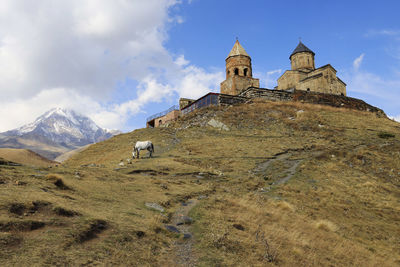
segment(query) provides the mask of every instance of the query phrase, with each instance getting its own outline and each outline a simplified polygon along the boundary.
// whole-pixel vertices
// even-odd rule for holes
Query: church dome
[[[250,57],[242,46],[239,42],[237,39],[234,45],[227,58],[235,56],[241,56],[239,55]]]
[[[298,53],[304,52],[308,52],[313,54],[314,57],[315,53],[307,47],[306,47],[300,40],[298,45],[292,53],[289,58],[290,60],[292,56]]]

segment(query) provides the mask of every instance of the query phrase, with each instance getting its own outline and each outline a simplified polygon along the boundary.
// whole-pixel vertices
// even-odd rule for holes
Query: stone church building
[[[253,78],[252,69],[251,58],[242,46],[237,40],[225,61],[226,63],[226,79],[220,85],[220,93],[211,92],[197,99],[180,98],[179,106],[174,106],[169,109],[151,116],[146,119],[146,123],[147,127],[162,127],[177,119],[178,117],[183,116],[195,110],[211,105],[230,105],[238,103],[244,103],[252,98],[263,98],[272,101],[300,101],[310,103],[322,104],[340,107],[345,107],[377,112],[381,112],[380,110],[367,104],[360,100],[346,97],[346,84],[336,76],[336,70],[329,64],[315,69],[315,53],[304,45],[301,41],[292,53],[289,58],[291,62],[291,69],[284,72],[282,76],[278,78],[277,85],[274,89],[260,88],[260,84],[259,79]]]
[[[277,90],[299,90],[346,96],[346,84],[336,76],[336,70],[329,64],[323,66],[316,69],[315,67],[314,52],[308,48],[300,41],[298,45],[292,53],[289,58],[291,62],[291,70],[287,70],[278,80]],[[234,95],[238,95],[245,90],[251,87],[259,88],[259,79],[253,78],[252,73],[251,59],[245,50],[237,40],[231,51],[226,59],[226,80],[221,83],[220,89],[222,94]]]

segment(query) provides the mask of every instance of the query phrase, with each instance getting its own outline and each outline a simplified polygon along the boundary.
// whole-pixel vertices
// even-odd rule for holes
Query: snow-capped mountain
[[[23,145],[29,143],[22,140],[33,140],[51,146],[59,146],[69,150],[89,144],[102,141],[120,133],[119,131],[100,128],[91,119],[72,110],[67,109],[55,108],[45,113],[33,122],[16,129],[1,133],[0,143],[0,147],[4,147],[8,145],[12,144],[12,147],[25,148]],[[42,150],[43,145],[41,145]],[[31,148],[29,149],[36,150]]]

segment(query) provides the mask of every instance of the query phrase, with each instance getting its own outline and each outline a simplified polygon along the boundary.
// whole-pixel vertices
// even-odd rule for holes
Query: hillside
[[[65,161],[74,155],[84,150],[91,145],[89,143],[88,145],[72,150],[65,153],[61,155],[54,159],[54,161],[59,162],[63,162]]]
[[[29,265],[33,264],[167,266],[262,266],[266,265],[295,266],[394,266],[400,264],[399,233],[400,209],[400,124],[372,113],[306,104],[255,101],[251,104],[223,107],[212,107],[193,112],[165,128],[141,129],[92,145],[55,168],[35,168],[24,166],[0,166],[1,181],[0,212],[0,265]],[[138,140],[151,140],[155,145],[154,158],[144,158],[129,162],[133,144]],[[176,226],[176,222],[186,217],[180,215],[189,215],[194,221],[186,220],[183,225]]]
[[[6,160],[7,160],[21,164],[33,166],[39,166],[46,167],[57,164],[55,162],[47,159],[32,151],[25,149],[16,149],[4,148],[0,148],[0,157]]]

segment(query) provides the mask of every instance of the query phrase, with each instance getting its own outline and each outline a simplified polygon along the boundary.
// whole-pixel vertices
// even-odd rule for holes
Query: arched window
[[[237,68],[236,67],[234,71],[235,75],[239,75],[239,69]]]
[[[244,70],[244,76],[247,76],[248,72],[248,69],[246,67]]]
[[[310,88],[307,88],[307,91],[310,91]]]

